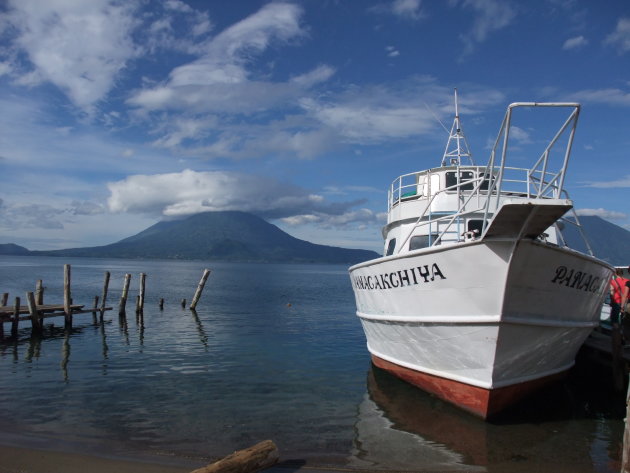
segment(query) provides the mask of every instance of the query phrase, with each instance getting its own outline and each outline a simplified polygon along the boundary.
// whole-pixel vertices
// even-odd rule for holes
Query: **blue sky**
[[[630,110],[630,1],[546,0],[518,1],[500,0],[306,0],[290,2],[150,0],[17,0],[0,3],[0,243],[16,243],[31,249],[54,249],[108,244],[134,234],[164,218],[176,218],[207,210],[245,210],[262,216],[294,236],[323,244],[380,250],[388,187],[398,175],[439,165],[448,136],[438,121],[450,127],[453,116],[453,88],[458,88],[461,120],[476,164],[484,164],[508,103],[520,101],[577,101],[583,105],[566,186],[580,214],[598,215],[630,230],[630,183],[628,114]],[[514,135],[522,144],[534,142],[527,127]]]

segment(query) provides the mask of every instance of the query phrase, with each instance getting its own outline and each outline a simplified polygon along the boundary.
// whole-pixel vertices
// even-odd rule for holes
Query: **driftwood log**
[[[216,462],[190,472],[193,473],[253,473],[273,466],[279,460],[279,452],[274,442],[270,440],[266,440],[246,449],[237,451],[230,455]]]

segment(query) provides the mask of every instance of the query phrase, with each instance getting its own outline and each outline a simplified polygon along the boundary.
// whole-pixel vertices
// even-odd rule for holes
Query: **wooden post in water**
[[[93,323],[95,324],[97,323],[97,319],[96,314],[97,316],[98,308],[99,297],[97,294],[94,298],[94,304],[92,313],[93,319]]]
[[[623,391],[625,370],[625,362],[623,358],[623,353],[622,328],[620,323],[612,323],[612,332],[611,341],[612,345],[611,349],[612,359],[613,381],[615,390],[619,392]]]
[[[36,285],[35,298],[37,305],[43,305],[44,295],[44,291],[43,282],[41,279],[37,281]]]
[[[9,293],[3,293],[1,302],[1,306],[7,306],[9,295]]]
[[[119,315],[122,316],[126,315],[126,305],[131,276],[131,274],[125,274],[123,289],[119,305]]]
[[[17,337],[18,328],[21,303],[20,297],[16,297],[15,300],[14,309],[14,313],[12,323],[11,334],[12,332],[12,337]]]
[[[140,296],[139,293],[136,297],[136,307],[135,311],[137,315],[140,314],[141,311],[140,306]]]
[[[145,292],[146,273],[141,273],[140,276],[139,297],[138,311],[139,313],[143,313],[144,306]]]
[[[203,289],[210,273],[211,272],[209,269],[205,269],[201,279],[199,283],[195,293],[191,304],[190,307],[191,310],[195,310],[198,302],[202,294]]]
[[[110,277],[110,273],[111,272],[107,271],[105,273],[103,290],[101,304],[101,317],[102,317],[105,311],[106,302]]]
[[[32,330],[38,333],[42,331],[42,326],[36,306],[36,304],[33,292],[27,292],[27,299],[32,326]]]
[[[160,298],[159,305],[159,309],[162,310],[163,310],[164,306],[164,298]]]
[[[623,447],[622,456],[621,473],[630,473],[630,428],[629,424],[630,418],[630,383],[626,395],[626,410],[625,425],[623,439]]]
[[[71,267],[69,264],[65,264],[64,267],[64,310],[66,317],[66,321],[68,321],[68,316],[71,316]]]
[[[186,304],[186,299],[182,299],[181,302],[181,307],[184,308],[185,308]]]

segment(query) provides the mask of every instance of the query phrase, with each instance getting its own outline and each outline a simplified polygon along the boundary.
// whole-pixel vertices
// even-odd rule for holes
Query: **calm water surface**
[[[5,443],[13,434],[26,436],[41,445],[70,445],[81,450],[124,455],[156,454],[178,458],[213,459],[268,438],[277,443],[283,460],[296,459],[315,466],[422,471],[618,471],[625,406],[623,396],[610,393],[611,381],[605,370],[585,364],[566,381],[521,404],[491,424],[479,420],[409,386],[371,366],[360,324],[354,313],[354,300],[346,267],[322,265],[278,265],[0,256],[0,292],[10,292],[10,302],[34,288],[37,279],[44,280],[46,303],[62,302],[63,263],[72,264],[72,295],[74,302],[91,306],[95,295],[101,295],[104,271],[111,271],[109,306],[102,323],[90,314],[75,315],[73,330],[64,329],[62,317],[46,319],[43,337],[32,337],[29,322],[23,322],[17,340],[10,339],[10,326],[5,323],[5,337],[0,343],[0,418]],[[180,299],[191,300],[204,268],[213,269],[196,312],[181,308]],[[119,318],[117,309],[125,273],[133,274],[126,319]],[[139,274],[147,274],[144,318],[138,321],[134,310]],[[164,310],[158,310],[159,298],[166,299]]]

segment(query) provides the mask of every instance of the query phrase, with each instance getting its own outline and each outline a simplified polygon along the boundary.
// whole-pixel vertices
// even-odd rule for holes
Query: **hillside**
[[[625,266],[630,265],[630,231],[624,229],[599,217],[593,216],[583,216],[578,218],[582,225],[583,229],[595,255],[597,257],[617,266]],[[570,246],[580,251],[585,251],[586,249],[575,228],[571,227],[564,230],[565,237]]]
[[[30,253],[29,250],[24,247],[14,244],[10,243],[8,244],[0,244],[0,254],[7,255],[27,255]]]
[[[242,212],[228,211],[224,212],[210,212],[194,215],[182,220],[160,222],[135,235],[106,246],[48,251],[34,251],[29,254],[60,256],[135,258],[148,259],[155,258],[166,259],[196,259],[228,261],[291,262],[316,262],[352,264],[373,258],[378,255],[373,251],[340,248],[315,244],[295,238],[284,232],[277,227],[254,215]]]
[[[191,216],[182,220],[160,222],[135,235],[106,246],[46,251],[32,251],[14,244],[0,244],[0,254],[13,255],[36,255],[125,258],[138,259],[203,259],[225,261],[288,262],[314,262],[352,264],[378,257],[377,253],[366,250],[347,249],[315,244],[295,238],[257,216],[242,212],[209,212]],[[579,219],[596,256],[614,265],[623,266],[630,264],[630,232],[601,218],[584,216]],[[568,245],[581,251],[587,250],[575,228],[568,226],[564,232]]]

